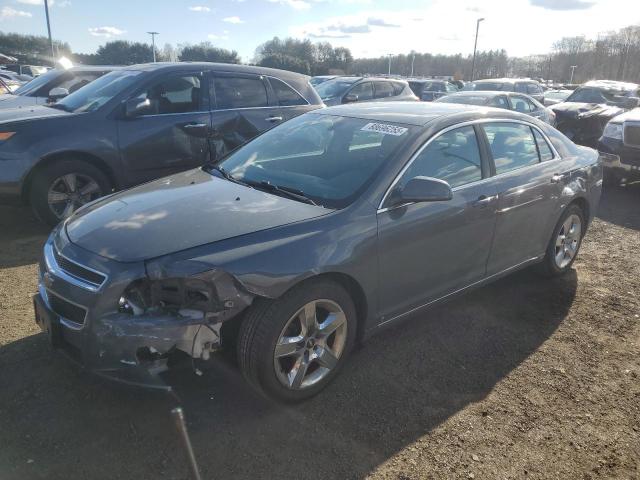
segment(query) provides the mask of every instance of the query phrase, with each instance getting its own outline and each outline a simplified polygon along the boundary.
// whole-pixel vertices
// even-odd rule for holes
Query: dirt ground
[[[418,315],[373,339],[355,353],[337,380],[322,394],[301,406],[285,407],[267,402],[246,387],[234,367],[221,361],[201,378],[190,373],[177,378],[176,396],[112,387],[80,372],[48,348],[47,341],[34,325],[31,298],[36,286],[36,262],[47,232],[24,208],[0,207],[0,479],[188,479],[187,463],[168,412],[178,402],[185,409],[196,454],[205,479],[277,478],[288,479],[332,479],[551,478],[555,479],[640,478],[640,185],[606,191],[597,217],[586,238],[574,271],[559,280],[542,280],[529,270],[521,272]]]

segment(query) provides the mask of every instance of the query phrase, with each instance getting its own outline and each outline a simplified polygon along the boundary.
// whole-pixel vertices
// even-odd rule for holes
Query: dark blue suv
[[[241,65],[202,63],[156,63],[133,66],[111,72],[54,104],[0,111],[0,196],[19,198],[30,203],[38,218],[52,225],[67,217],[80,206],[111,192],[214,161],[260,133],[288,119],[324,105],[310,84],[307,76],[279,70]]]

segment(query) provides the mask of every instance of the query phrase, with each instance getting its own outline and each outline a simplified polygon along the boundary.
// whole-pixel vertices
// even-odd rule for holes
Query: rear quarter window
[[[280,106],[291,106],[306,105],[309,103],[290,86],[281,80],[274,78],[270,78],[269,81],[275,93]]]

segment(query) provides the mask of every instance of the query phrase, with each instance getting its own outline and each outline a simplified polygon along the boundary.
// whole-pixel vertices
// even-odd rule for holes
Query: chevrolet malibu
[[[547,275],[561,275],[571,268],[599,201],[603,176],[596,150],[576,146],[550,126],[531,117],[509,111],[452,104],[391,102],[345,105],[310,112],[270,130],[214,164],[170,176],[103,198],[83,207],[55,229],[45,245],[39,273],[39,292],[34,298],[37,323],[47,332],[53,345],[94,373],[130,384],[166,387],[161,376],[184,356],[197,365],[222,348],[235,350],[244,378],[267,395],[283,401],[300,401],[322,391],[341,369],[355,343],[437,302],[535,263]]]

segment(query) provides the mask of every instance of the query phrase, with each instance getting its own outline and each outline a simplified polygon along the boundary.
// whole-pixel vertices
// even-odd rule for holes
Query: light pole
[[[574,65],[570,67],[571,69],[571,73],[570,82],[568,83],[573,84],[574,72],[577,67],[577,65]]]
[[[387,54],[388,58],[388,73],[389,77],[391,73],[391,59],[393,55],[394,54]]]
[[[471,81],[475,80],[474,79],[475,67],[476,54],[478,37],[478,35],[480,22],[484,21],[486,19],[482,18],[478,18],[480,19],[477,19],[477,23],[476,30],[474,47],[472,65],[471,77]]]
[[[54,49],[51,32],[49,14],[48,4],[48,0],[44,0],[45,11],[48,34],[48,36],[52,57],[52,64],[55,65],[55,54]]]
[[[414,52],[412,56],[411,69],[411,75],[413,78],[414,72],[414,66],[415,58],[415,54]]]
[[[156,61],[155,42],[155,35],[157,35],[160,33],[158,32],[153,31],[149,32],[146,32],[151,35],[152,39],[152,43],[153,59],[154,64]]]

